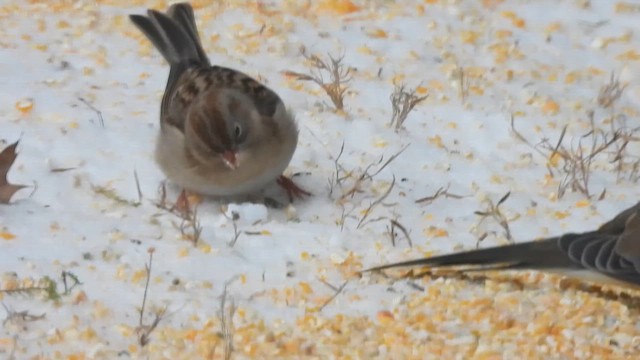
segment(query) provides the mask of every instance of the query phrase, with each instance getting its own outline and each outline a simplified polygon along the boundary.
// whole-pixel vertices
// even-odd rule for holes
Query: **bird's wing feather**
[[[598,228],[597,232],[602,233],[620,235],[618,234],[622,234],[626,227],[626,224],[633,214],[640,211],[640,201],[638,203],[624,210],[617,215],[611,220],[605,223]]]
[[[615,249],[616,253],[626,260],[635,263],[638,267],[640,264],[640,210],[633,213],[626,221],[624,230],[620,237]]]
[[[547,268],[570,267],[579,267],[558,247],[558,238],[550,238],[544,240],[520,243],[511,245],[494,247],[463,252],[385,265],[369,269],[367,270],[378,270],[395,267],[406,266],[416,266],[418,265],[436,267],[453,266],[487,266],[491,268],[509,269],[530,268]]]
[[[277,107],[283,103],[279,96],[272,90],[250,76],[237,70],[219,66],[214,66],[210,68],[211,76],[216,86],[238,90],[248,95],[252,100],[258,112],[264,116],[273,116],[277,109]]]
[[[282,100],[275,92],[244,73],[228,68],[217,66],[210,67],[192,67],[183,74],[169,93],[165,93],[163,105],[166,122],[184,131],[184,114],[192,103],[202,92],[229,89],[236,90],[240,93],[245,94],[255,107],[259,114],[266,117],[273,117],[279,107],[284,107]]]
[[[479,269],[518,269],[541,270],[570,270],[587,269],[626,282],[640,285],[640,273],[637,263],[621,257],[615,250],[616,243],[621,239],[617,236],[592,232],[583,234],[568,234],[561,237],[497,247],[469,251],[384,265],[366,270],[366,271],[379,270],[396,267],[415,266],[445,267],[450,266],[483,266]]]

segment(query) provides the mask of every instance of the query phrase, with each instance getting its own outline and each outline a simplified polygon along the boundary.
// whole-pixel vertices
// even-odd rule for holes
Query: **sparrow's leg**
[[[306,191],[298,186],[289,178],[283,175],[281,175],[277,180],[277,184],[285,190],[287,194],[290,201],[292,202],[296,198],[302,199],[306,196],[311,196],[312,194]]]
[[[182,216],[182,217],[187,218],[189,217],[191,213],[191,209],[189,200],[187,192],[183,189],[175,203],[171,209],[171,211],[175,211]]]

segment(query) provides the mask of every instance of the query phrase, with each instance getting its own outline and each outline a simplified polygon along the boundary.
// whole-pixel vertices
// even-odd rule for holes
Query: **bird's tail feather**
[[[201,45],[192,7],[187,3],[179,3],[171,6],[166,14],[153,10],[148,10],[148,16],[136,15],[130,15],[131,20],[147,37],[170,65],[170,70],[161,106],[161,119],[164,119],[169,108],[169,104],[176,88],[178,81],[187,69],[194,66],[209,67],[210,62]]]
[[[172,67],[183,67],[186,65],[200,65],[209,66],[209,61],[201,46],[193,14],[192,8],[187,4],[175,4],[169,10],[167,15],[154,10],[148,10],[148,16],[136,15],[130,15],[131,20],[145,35],[153,44]]]
[[[201,45],[193,9],[188,3],[179,3],[171,6],[167,12],[167,15],[175,21],[186,32],[195,48],[198,55],[199,62],[208,66],[210,65],[209,60]]]
[[[556,268],[571,268],[576,266],[558,246],[558,238],[549,238],[544,240],[521,243],[511,245],[494,247],[463,252],[384,265],[364,270],[369,271],[386,269],[396,267],[419,266],[439,267],[460,266],[482,266],[482,269],[533,269]]]

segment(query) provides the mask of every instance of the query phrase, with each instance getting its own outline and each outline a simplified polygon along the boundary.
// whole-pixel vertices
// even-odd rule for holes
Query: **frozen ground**
[[[560,197],[564,160],[543,147],[533,148],[513,134],[509,120],[532,146],[547,138],[552,149],[568,124],[562,145],[575,155],[580,137],[590,131],[590,112],[596,128],[611,133],[611,127],[636,136],[640,106],[638,1],[434,1],[325,1],[316,2],[195,1],[204,46],[215,63],[240,69],[267,82],[295,112],[301,129],[299,146],[288,172],[314,196],[282,210],[203,198],[196,215],[202,231],[195,246],[192,224],[157,206],[163,176],[152,160],[160,100],[169,68],[125,16],[168,5],[163,1],[40,2],[0,1],[0,116],[2,148],[20,138],[19,155],[8,177],[15,184],[37,184],[35,191],[21,190],[10,205],[0,205],[0,295],[7,318],[0,333],[0,357],[17,359],[222,358],[225,353],[240,358],[515,358],[634,358],[640,350],[638,311],[626,302],[566,287],[539,275],[475,282],[457,278],[423,279],[414,283],[375,276],[358,276],[357,270],[383,263],[472,247],[485,234],[481,247],[510,241],[499,222],[475,215],[510,192],[500,209],[516,242],[564,232],[592,228],[638,200],[638,144],[632,136],[620,161],[615,155],[620,139],[594,158],[589,181],[590,198],[570,188]],[[301,82],[285,72],[309,73],[315,70],[299,51],[303,45],[309,54],[343,56],[343,65],[354,67],[343,111],[337,113],[325,93],[313,82]],[[394,82],[429,98],[417,105],[397,132],[391,125]],[[145,347],[141,346],[140,313],[151,251],[154,255],[142,325],[151,325],[157,312],[167,309]],[[625,90],[611,106],[598,95],[614,71]],[[412,247],[400,231],[394,246],[388,230],[393,219],[409,231]],[[407,147],[374,178],[355,182],[370,164],[369,174]],[[65,295],[62,272],[75,276],[81,283]],[[415,203],[444,189],[456,196]],[[167,202],[175,201],[180,189],[167,185]],[[55,281],[58,294],[34,290]],[[240,214],[235,230],[228,214],[233,210]],[[225,311],[221,315],[223,289],[228,281]],[[369,208],[393,186],[381,204]],[[336,168],[344,179],[336,185]],[[586,150],[593,137],[582,139]],[[237,310],[229,319],[232,302]]]

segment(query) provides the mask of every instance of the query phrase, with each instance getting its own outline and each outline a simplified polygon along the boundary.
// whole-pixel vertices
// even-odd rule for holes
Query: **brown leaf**
[[[18,185],[10,184],[7,179],[7,175],[17,156],[16,152],[16,148],[19,142],[19,140],[14,143],[10,145],[0,152],[0,203],[4,204],[8,204],[10,201],[12,196],[19,190],[25,187],[25,185]]]

